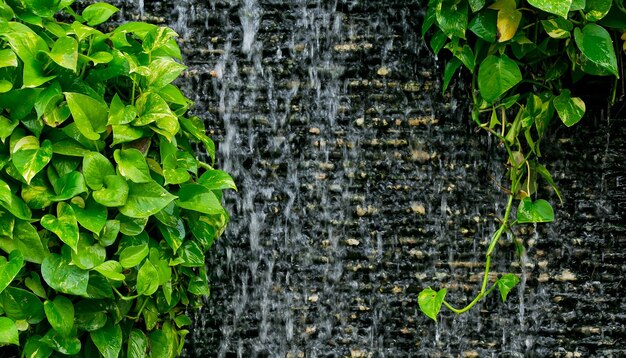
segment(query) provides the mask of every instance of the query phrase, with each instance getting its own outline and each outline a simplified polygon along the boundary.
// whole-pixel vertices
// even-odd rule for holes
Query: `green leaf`
[[[196,241],[185,241],[179,249],[178,252],[179,257],[183,260],[182,266],[189,267],[204,267],[205,263],[205,258],[202,250],[199,245]]]
[[[511,290],[520,280],[516,275],[512,274],[506,274],[496,281],[496,283],[501,295],[502,301],[505,302],[508,294]]]
[[[551,206],[546,200],[540,199],[534,202],[532,201],[530,197],[526,197],[520,201],[517,212],[517,219],[518,223],[539,223],[550,222],[554,221],[554,214],[553,210]]]
[[[176,252],[184,240],[186,235],[185,228],[183,221],[179,218],[177,221],[177,225],[173,227],[161,224],[160,222],[158,225],[159,229],[163,237],[167,243],[174,253]]]
[[[220,170],[207,170],[198,180],[198,184],[200,184],[206,188],[210,190],[215,190],[230,189],[237,190],[236,185],[230,174]]]
[[[125,106],[121,99],[119,97],[116,92],[111,102],[109,116],[108,121],[108,125],[121,125],[128,124],[135,120],[137,116],[137,111],[135,106],[129,105]]]
[[[9,185],[0,179],[0,206],[7,210],[16,217],[23,220],[28,220],[32,218],[32,214],[29,208],[23,200],[12,193]]]
[[[79,229],[74,211],[70,205],[65,202],[60,202],[57,206],[57,215],[56,217],[50,214],[47,214],[42,217],[40,221],[41,225],[46,229],[52,232],[59,237],[59,239],[69,246],[75,252],[77,249],[79,238]]]
[[[25,261],[41,264],[44,259],[48,254],[48,250],[43,245],[37,231],[33,225],[26,221],[16,220],[14,225],[13,234],[13,238],[0,238],[0,249],[6,252],[11,252],[14,250],[19,250],[23,255]]]
[[[23,61],[23,87],[28,88],[38,87],[56,76],[45,76],[44,64],[39,61],[37,56],[39,52],[47,53],[49,49],[45,41],[26,25],[15,22],[10,22],[6,24],[8,31],[3,31],[2,35],[7,41],[14,52]]]
[[[447,290],[444,288],[438,291],[435,291],[430,288],[428,288],[421,291],[418,296],[418,304],[421,311],[436,322],[437,316],[440,310],[446,294]]]
[[[179,200],[176,201],[176,205],[182,208],[208,214],[218,214],[224,211],[224,209],[218,199],[213,192],[202,185],[198,184],[182,184],[178,194]]]
[[[118,165],[118,169],[121,175],[127,179],[135,183],[148,183],[153,181],[150,175],[150,171],[143,154],[139,150],[132,148],[128,149],[119,149],[114,152],[114,158]]]
[[[585,103],[578,97],[571,97],[569,89],[564,89],[559,96],[555,97],[553,103],[556,110],[563,123],[568,127],[572,126],[581,120],[585,112]]]
[[[53,46],[50,54],[50,58],[60,66],[71,70],[76,71],[77,64],[78,58],[78,43],[74,38],[70,37],[62,37],[57,40]]]
[[[154,60],[149,64],[150,74],[148,77],[148,86],[157,89],[159,89],[167,85],[176,79],[187,67],[179,63],[168,57],[162,57]]]
[[[17,57],[15,53],[10,49],[6,49],[4,50],[0,50],[0,68],[7,67],[17,67],[18,65]]]
[[[550,173],[546,168],[545,166],[538,164],[537,164],[535,168],[538,174],[540,174],[552,188],[555,192],[559,198],[562,203],[563,201],[561,194],[556,185]]]
[[[115,175],[115,170],[109,160],[103,155],[97,152],[90,152],[85,155],[83,160],[82,169],[86,184],[94,191],[100,190],[104,185],[104,178],[107,176]]]
[[[119,262],[123,268],[129,268],[134,267],[138,265],[147,257],[149,253],[149,249],[147,244],[141,244],[143,245],[131,246],[127,247],[120,253],[119,258]]]
[[[142,46],[145,53],[149,53],[154,51],[164,46],[174,37],[179,36],[173,30],[167,27],[156,27],[148,31],[143,40]]]
[[[104,187],[97,191],[93,192],[93,197],[96,202],[107,207],[119,207],[124,205],[128,202],[129,192],[129,186],[125,179],[118,175],[111,175],[104,177]]]
[[[135,127],[128,125],[112,125],[113,137],[113,142],[110,146],[114,146],[118,144],[130,142],[146,137],[150,136],[151,133],[148,129],[139,127]]]
[[[100,243],[103,247],[107,247],[111,245],[116,241],[121,225],[119,220],[107,220],[102,232],[97,238]]]
[[[570,38],[570,33],[573,28],[573,25],[571,21],[558,17],[552,19],[546,20],[541,20],[541,24],[546,32],[551,38],[560,39]]]
[[[192,117],[190,118],[180,118],[179,120],[180,124],[185,131],[204,144],[206,150],[213,162],[215,161],[215,145],[213,141],[205,134],[205,129],[202,120],[197,117]]]
[[[17,327],[15,323],[12,319],[5,317],[0,317],[0,347],[8,344],[19,345],[19,333]]]
[[[484,11],[477,14],[470,22],[468,28],[472,32],[482,39],[488,42],[496,42],[497,36],[497,16],[496,12],[490,11]]]
[[[74,307],[71,301],[67,298],[61,295],[57,295],[52,301],[48,300],[44,303],[44,308],[46,317],[53,329],[63,336],[66,337],[70,336],[74,327]]]
[[[24,283],[26,287],[38,296],[42,298],[46,299],[47,297],[46,291],[41,282],[39,275],[35,272],[31,272],[31,275],[24,280]]]
[[[36,324],[42,321],[44,317],[44,312],[43,305],[37,296],[30,292],[22,289],[9,286],[0,294],[0,304],[6,316],[14,320],[25,320],[31,324]]]
[[[48,140],[44,140],[40,147],[38,139],[33,136],[25,136],[16,143],[12,150],[12,161],[15,167],[28,184],[36,174],[45,168],[52,158],[53,154],[52,147],[52,143]]]
[[[482,9],[484,6],[486,2],[486,0],[469,0],[470,7],[472,11],[472,12],[476,12]]]
[[[40,340],[40,342],[44,343],[56,351],[62,354],[67,355],[74,355],[80,352],[82,347],[81,342],[78,338],[70,336],[66,338],[61,335],[53,329],[50,329]]]
[[[100,139],[100,133],[105,133],[108,116],[108,109],[106,105],[91,97],[83,94],[77,93],[65,92],[65,95],[68,106],[80,133],[90,140],[94,141]]]
[[[41,267],[41,272],[44,279],[50,287],[60,292],[73,295],[86,295],[89,278],[89,272],[72,265],[64,258],[56,254],[49,254],[44,260]]]
[[[107,278],[96,271],[91,271],[89,274],[89,280],[86,297],[96,299],[110,299],[114,298],[113,291],[109,282]]]
[[[468,22],[468,5],[466,1],[459,2],[452,0],[443,0],[437,4],[436,14],[436,18],[440,28],[449,37],[455,36],[462,39],[465,39],[465,32]]]
[[[80,237],[78,244],[77,250],[71,254],[73,264],[82,269],[89,270],[105,262],[106,258],[106,249],[98,243],[94,241],[91,235],[82,233]]]
[[[572,4],[572,0],[528,0],[529,4],[541,10],[566,18]]]
[[[119,262],[111,260],[104,262],[93,269],[98,272],[107,278],[116,281],[124,281],[126,277],[122,274],[123,268]]]
[[[492,103],[501,96],[516,85],[523,79],[518,65],[506,55],[499,57],[494,55],[490,55],[480,64],[478,76],[478,85],[481,95],[487,102]]]
[[[155,293],[159,286],[159,281],[154,278],[158,277],[158,273],[155,267],[149,260],[145,260],[138,272],[137,279],[137,293],[143,295],[150,296]]]
[[[228,222],[229,218],[225,211],[218,215],[202,215],[196,212],[189,212],[187,215],[188,219],[188,224],[193,236],[202,244],[205,250],[212,246],[213,241],[221,235],[225,229]]]
[[[128,342],[127,357],[132,358],[148,358],[148,340],[145,334],[140,330],[136,329],[132,329],[128,337]]]
[[[149,335],[151,351],[151,357],[167,358],[171,358],[175,356],[176,352],[176,347],[177,345],[170,335],[166,335],[163,330],[157,330],[152,331]]]
[[[598,25],[591,23],[584,26],[582,32],[578,27],[574,31],[574,35],[576,44],[583,56],[583,61],[587,61],[605,71],[619,77],[616,57],[613,46],[610,34],[605,29]]]
[[[152,180],[151,182],[138,184],[131,182],[128,183],[129,189],[128,199],[125,205],[119,208],[120,212],[124,215],[133,218],[145,218],[154,215],[165,207],[171,202],[177,198],[161,186]]]
[[[25,356],[31,358],[48,358],[53,352],[52,348],[45,344],[40,341],[41,336],[34,335],[29,337],[25,345],[24,346],[23,351]]]
[[[81,198],[76,200],[72,200],[72,205],[78,223],[84,228],[96,234],[99,234],[105,226],[107,221],[107,208],[99,204],[91,196],[86,202]]]
[[[0,293],[10,284],[20,271],[24,264],[24,258],[22,254],[19,250],[13,250],[8,257],[8,261],[4,256],[0,256]]]
[[[120,224],[120,232],[125,235],[132,236],[141,234],[143,232],[148,221],[148,217],[142,218],[133,218],[120,214],[119,213],[116,217]]]
[[[90,332],[103,328],[107,321],[107,317],[106,310],[107,308],[103,302],[99,300],[94,300],[88,299],[77,302],[74,306],[75,310],[75,328]]]
[[[105,22],[114,14],[120,10],[112,5],[105,3],[101,2],[90,5],[85,8],[82,13],[82,17],[86,20],[89,26],[95,26]]]
[[[613,0],[587,0],[584,11],[585,11],[585,17],[587,21],[594,22],[599,20],[605,17],[609,13]]]
[[[19,121],[17,120],[12,120],[0,115],[0,141],[3,142],[10,136],[19,123]]]
[[[83,175],[75,170],[64,175],[53,182],[54,189],[56,194],[52,199],[55,201],[62,201],[74,198],[74,197],[87,191],[87,189]]]

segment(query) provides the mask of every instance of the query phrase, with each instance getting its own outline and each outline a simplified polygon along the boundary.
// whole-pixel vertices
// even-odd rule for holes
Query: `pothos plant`
[[[622,0],[429,0],[422,28],[422,36],[430,34],[430,46],[436,55],[443,49],[451,51],[451,59],[446,63],[443,76],[444,93],[454,75],[462,65],[471,75],[472,118],[480,128],[496,138],[506,152],[508,188],[503,189],[509,198],[498,227],[487,246],[484,274],[480,288],[475,298],[462,308],[456,308],[445,299],[446,289],[434,290],[428,287],[418,294],[418,304],[424,314],[436,321],[442,305],[458,314],[465,312],[494,290],[498,289],[504,302],[510,290],[519,282],[518,276],[508,273],[492,282],[489,275],[491,259],[500,239],[505,235],[514,238],[513,226],[522,224],[550,222],[554,220],[554,211],[549,202],[538,197],[538,179],[543,179],[561,200],[560,194],[549,171],[541,162],[541,144],[553,119],[557,116],[567,128],[582,120],[586,107],[582,99],[572,94],[571,84],[590,76],[613,76],[619,78],[619,70],[614,41],[626,40],[626,9]]]
[[[209,292],[204,254],[224,229],[230,217],[221,205],[222,189],[237,189],[230,175],[196,159],[194,145],[202,145],[214,162],[216,149],[199,118],[186,115],[192,103],[172,82],[185,70],[173,29],[139,22],[126,23],[107,33],[92,27],[107,21],[118,9],[106,3],[91,4],[79,14],[71,7],[74,0],[0,0],[0,347],[28,357],[45,357],[60,354],[82,357],[171,357],[180,354],[190,319],[185,313],[198,307]]]

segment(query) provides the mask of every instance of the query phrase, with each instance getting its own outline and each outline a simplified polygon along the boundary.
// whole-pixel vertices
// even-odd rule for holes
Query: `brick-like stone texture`
[[[543,145],[544,156],[566,201],[556,207],[556,223],[526,228],[517,233],[528,251],[521,261],[509,239],[497,248],[493,274],[515,272],[523,281],[504,304],[495,294],[470,312],[458,317],[444,311],[438,325],[418,312],[417,293],[424,287],[448,287],[450,302],[460,305],[469,301],[478,288],[485,248],[506,200],[499,188],[504,172],[502,149],[471,123],[467,107],[467,81],[458,76],[451,95],[440,95],[441,61],[435,59],[419,36],[424,3],[411,0],[200,0],[112,2],[123,9],[120,21],[142,19],[171,26],[178,32],[188,69],[179,83],[196,103],[194,112],[205,120],[218,145],[218,166],[233,173],[240,192],[225,194],[233,223],[208,257],[212,294],[203,310],[195,316],[185,353],[189,357],[302,357],[535,356],[539,357],[618,356],[626,355],[625,232],[623,221],[626,208],[625,131],[618,107],[607,112],[601,99],[576,129],[556,129]],[[556,203],[558,199],[543,183],[539,193]]]

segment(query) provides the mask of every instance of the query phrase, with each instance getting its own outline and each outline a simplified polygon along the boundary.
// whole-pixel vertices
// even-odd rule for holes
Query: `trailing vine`
[[[615,78],[611,99],[615,101],[617,82],[622,68],[618,65],[619,39],[626,40],[626,9],[622,0],[429,0],[422,28],[422,36],[430,35],[429,45],[437,56],[443,48],[451,52],[451,58],[445,65],[443,77],[443,92],[447,89],[453,77],[462,66],[472,75],[472,118],[478,127],[496,138],[507,153],[507,178],[509,187],[503,189],[509,197],[499,227],[492,236],[487,249],[484,274],[478,294],[464,307],[458,309],[445,299],[447,290],[427,288],[418,294],[418,303],[421,311],[436,321],[442,305],[457,314],[465,312],[494,290],[498,289],[504,302],[510,290],[520,281],[514,273],[505,274],[492,283],[489,277],[490,265],[496,246],[504,235],[514,237],[512,227],[522,224],[553,222],[554,210],[548,201],[538,198],[537,188],[539,178],[546,182],[562,201],[561,195],[549,171],[541,162],[542,157],[541,144],[554,117],[558,117],[566,127],[573,126],[583,118],[586,108],[584,101],[572,93],[572,83],[586,80],[588,76],[611,76]],[[626,42],[621,46],[626,52]]]

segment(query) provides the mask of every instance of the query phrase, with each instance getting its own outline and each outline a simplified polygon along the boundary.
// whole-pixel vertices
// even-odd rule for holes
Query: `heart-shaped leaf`
[[[198,180],[198,184],[200,184],[206,188],[212,190],[232,189],[236,191],[237,187],[232,178],[229,174],[223,171],[219,170],[207,170]]]
[[[60,334],[54,329],[50,329],[40,340],[40,342],[44,343],[56,351],[62,354],[67,355],[73,355],[78,354],[81,350],[82,345],[80,340],[76,337],[65,337]]]
[[[468,22],[468,5],[466,1],[459,2],[448,0],[440,0],[436,10],[436,19],[441,30],[449,37],[455,36],[459,38],[465,39],[465,32]]]
[[[541,10],[566,18],[572,4],[572,0],[528,0],[529,4]]]
[[[15,321],[7,317],[0,317],[0,347],[8,344],[19,345],[19,333]]]
[[[149,253],[149,249],[147,244],[141,244],[143,245],[130,246],[123,249],[119,256],[119,262],[123,268],[129,268],[134,267],[138,265],[147,257]]]
[[[90,332],[90,337],[104,358],[117,358],[121,350],[122,342],[122,331],[120,325],[116,324],[115,325],[110,319],[105,326],[97,330]]]
[[[70,262],[66,259],[56,254],[49,254],[44,260],[41,267],[42,276],[48,285],[52,288],[60,292],[73,295],[86,295],[89,278],[89,272],[85,270],[81,269],[74,265],[70,265]]]
[[[99,242],[103,247],[107,247],[113,244],[116,240],[121,228],[121,224],[119,220],[107,220],[105,225],[102,231],[99,235],[96,235],[96,237]]]
[[[62,201],[70,199],[74,197],[87,191],[87,189],[83,175],[77,171],[73,171],[66,174],[55,180],[51,180],[56,194],[53,199],[55,201]]]
[[[65,94],[66,100],[75,123],[81,134],[88,139],[95,141],[100,139],[100,133],[105,132],[108,116],[108,109],[106,105],[99,101],[89,96],[83,94],[67,92]]]
[[[79,200],[73,200],[71,205],[74,211],[78,223],[84,228],[98,235],[106,225],[107,217],[107,208],[97,202],[90,196],[86,202],[81,198],[74,198]]]
[[[143,154],[139,150],[132,148],[128,149],[118,150],[114,151],[114,158],[118,165],[118,169],[121,175],[127,179],[135,183],[147,183],[152,181],[147,163]]]
[[[61,295],[57,295],[52,301],[49,300],[44,303],[44,309],[46,317],[52,328],[62,336],[67,337],[71,335],[74,325],[74,307],[71,301],[67,298]]]
[[[116,93],[111,101],[110,110],[108,121],[108,125],[123,125],[128,124],[134,121],[137,116],[137,112],[135,106],[129,105],[125,106],[122,101]]]
[[[148,340],[146,336],[142,331],[137,329],[133,329],[130,333],[128,339],[128,343],[127,356],[137,358],[148,358]]]
[[[1,305],[6,316],[17,321],[24,320],[31,324],[36,324],[42,321],[44,317],[43,305],[37,296],[30,292],[16,287],[8,286],[0,295]]]
[[[4,256],[0,256],[0,293],[10,284],[20,271],[24,264],[24,259],[22,253],[18,250],[14,250],[9,254],[8,261]]]
[[[167,85],[177,78],[187,67],[167,57],[163,57],[153,60],[149,65],[150,71],[150,75],[148,78],[148,85],[156,89],[159,89]]]
[[[19,220],[15,220],[12,239],[8,238],[0,238],[0,249],[6,252],[11,252],[18,249],[22,254],[25,261],[41,264],[41,263],[48,253],[47,248],[43,246],[42,241],[38,234],[37,230],[33,225],[26,221]]]
[[[517,219],[518,223],[537,223],[550,222],[554,221],[554,213],[553,209],[550,204],[546,200],[540,199],[533,202],[530,197],[526,197],[520,201],[517,212]]]
[[[139,184],[131,182],[128,183],[129,189],[128,199],[125,205],[119,209],[123,215],[134,218],[146,218],[155,214],[164,208],[171,202],[177,198],[161,186],[152,180],[151,182]]]
[[[78,44],[76,40],[72,37],[66,36],[58,39],[54,44],[49,54],[50,58],[60,66],[64,67],[73,71],[76,71],[77,64],[78,58]]]
[[[12,161],[15,167],[28,184],[36,174],[45,168],[52,158],[53,155],[52,144],[49,140],[44,140],[40,145],[38,139],[33,136],[26,136],[19,140],[12,149]]]
[[[187,267],[204,267],[205,263],[205,257],[202,250],[197,242],[189,240],[182,244],[178,251],[179,258],[183,259],[182,260],[181,265]]]
[[[585,103],[578,97],[571,97],[569,89],[564,89],[559,96],[555,97],[553,101],[554,106],[559,116],[564,124],[568,127],[572,126],[582,119],[585,112]]]
[[[79,239],[79,231],[76,217],[74,211],[70,205],[64,202],[59,202],[57,208],[57,215],[56,217],[50,214],[47,214],[42,217],[40,221],[41,225],[46,229],[52,232],[59,237],[59,239],[65,243],[76,252]]]
[[[82,13],[82,17],[86,20],[89,26],[95,26],[100,24],[106,21],[114,14],[120,10],[114,6],[107,3],[102,2],[98,2],[90,5],[85,8]]]
[[[92,239],[91,235],[81,233],[76,252],[72,252],[72,264],[74,264],[81,269],[88,270],[103,263],[106,258],[106,249]]]
[[[110,161],[103,155],[97,152],[90,152],[84,156],[82,167],[84,177],[87,184],[94,191],[100,190],[104,185],[104,178],[108,176],[115,175],[115,171]]]
[[[605,17],[609,12],[611,8],[612,4],[612,0],[587,0],[585,6],[585,18],[590,22],[594,22],[599,20]]]
[[[109,279],[116,281],[121,281],[125,280],[125,276],[122,274],[123,268],[119,262],[111,260],[104,262],[93,269]]]
[[[478,78],[478,84],[479,90],[483,98],[490,103],[494,101],[510,89],[522,81],[522,76],[519,67],[515,62],[505,55],[498,57],[494,55],[490,55],[480,64]]]
[[[589,23],[582,28],[584,29],[577,28],[573,31],[576,44],[583,56],[582,60],[584,65],[585,62],[589,62],[600,70],[614,75],[619,78],[619,73],[617,65],[617,61],[612,40],[610,34],[602,27],[593,23]],[[583,66],[584,70],[593,74],[594,71],[589,71]]]
[[[224,209],[218,199],[213,192],[202,185],[198,184],[183,184],[178,193],[179,200],[176,201],[176,205],[184,209],[196,211],[207,214],[218,214],[224,211]]]
[[[516,275],[512,274],[506,274],[496,281],[496,283],[501,295],[502,301],[505,302],[508,294],[511,290],[520,280]]]
[[[3,207],[16,217],[23,220],[28,220],[32,218],[32,214],[29,208],[23,200],[13,194],[10,187],[7,183],[0,179],[0,207]]]
[[[159,281],[154,278],[158,277],[158,273],[156,269],[153,264],[149,260],[145,260],[138,272],[137,279],[137,293],[148,296],[152,295],[158,289],[159,285]]]
[[[425,314],[432,319],[436,321],[439,312],[443,303],[447,290],[444,288],[438,291],[435,291],[430,288],[428,288],[421,291],[418,296],[418,304],[421,311]]]
[[[125,205],[127,202],[129,194],[129,186],[126,180],[122,177],[118,175],[110,175],[103,178],[104,188],[93,192],[93,197],[96,202],[107,207],[117,207]]]

